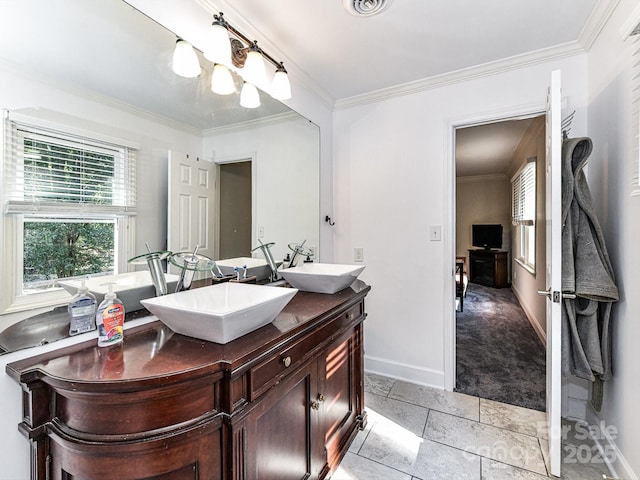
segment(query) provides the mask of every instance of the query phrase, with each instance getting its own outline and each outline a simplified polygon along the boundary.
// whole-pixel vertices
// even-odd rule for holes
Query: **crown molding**
[[[406,83],[343,99],[337,101],[334,109],[339,110],[372,103],[391,98],[420,92],[479,78],[519,69],[562,58],[569,57],[585,53],[584,49],[580,43],[575,41],[519,55],[509,57],[499,60],[438,75],[415,81]]]
[[[578,37],[578,42],[584,47],[585,51],[590,50],[617,6],[621,0],[598,0]]]
[[[203,137],[235,132],[249,128],[253,128],[268,125],[275,124],[287,121],[291,119],[301,119],[302,117],[293,111],[283,113],[274,115],[267,117],[263,117],[243,122],[207,129],[202,131],[202,135]]]
[[[625,21],[620,29],[620,33],[623,39],[625,40],[630,37],[633,33],[640,25],[640,4],[638,4],[632,13],[626,21]]]

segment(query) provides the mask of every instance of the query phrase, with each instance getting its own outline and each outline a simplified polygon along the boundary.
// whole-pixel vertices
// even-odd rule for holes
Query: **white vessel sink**
[[[317,263],[304,263],[293,268],[280,270],[279,274],[294,287],[302,291],[331,294],[335,293],[349,286],[358,276],[364,269],[366,265],[355,265],[335,264]]]
[[[228,282],[143,300],[142,304],[172,330],[177,333],[217,343],[225,344],[273,321],[279,313],[293,297],[297,293],[298,289],[257,285],[253,284]]]
[[[247,265],[247,276],[256,276],[258,280],[269,278],[272,272],[267,262],[263,259],[248,257],[238,257],[234,258],[217,260],[216,263],[224,275],[231,275],[235,274],[234,267],[238,267],[241,277],[243,274],[243,266]]]
[[[108,284],[113,283],[113,290],[117,296],[123,303],[126,312],[136,311],[144,308],[139,300],[156,296],[156,290],[152,280],[150,272],[146,270],[95,277],[85,278],[85,284],[88,289],[96,298],[99,305],[108,291]],[[72,295],[75,295],[81,284],[81,279],[76,279],[72,280],[64,280],[57,283]],[[165,274],[168,292],[174,291],[179,277],[173,274]]]

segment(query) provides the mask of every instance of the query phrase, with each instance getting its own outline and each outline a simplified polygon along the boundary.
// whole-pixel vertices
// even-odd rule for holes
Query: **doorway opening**
[[[253,205],[252,182],[252,160],[244,160],[218,164],[217,168],[218,186],[218,227],[217,231],[219,237],[216,243],[219,249],[217,258],[223,259],[241,257],[251,257],[252,241],[252,213]]]
[[[545,116],[540,114],[460,127],[455,130],[455,198],[456,312],[455,351],[456,371],[454,389],[463,393],[537,410],[545,410],[546,397],[545,324],[545,302],[536,292],[545,289],[545,228],[544,164],[545,154]],[[538,181],[533,181],[534,205],[534,218],[522,224],[527,224],[524,230],[518,225],[514,225],[512,203],[514,195],[512,183],[524,166],[533,162]],[[535,251],[535,259],[531,261],[531,253]]]

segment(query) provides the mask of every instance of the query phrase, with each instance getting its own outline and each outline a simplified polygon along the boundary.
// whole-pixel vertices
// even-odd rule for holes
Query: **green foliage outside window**
[[[30,284],[48,280],[100,273],[113,273],[114,267],[114,223],[91,223],[46,221],[24,222],[24,265],[23,280],[24,284]]]

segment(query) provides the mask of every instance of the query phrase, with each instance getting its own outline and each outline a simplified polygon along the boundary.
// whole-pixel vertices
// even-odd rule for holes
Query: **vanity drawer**
[[[254,400],[272,386],[279,382],[285,376],[293,372],[310,357],[311,353],[338,335],[351,324],[359,320],[365,310],[362,302],[351,307],[334,318],[327,319],[323,325],[312,333],[285,347],[279,352],[260,364],[250,369],[248,374],[249,384],[249,402]]]

